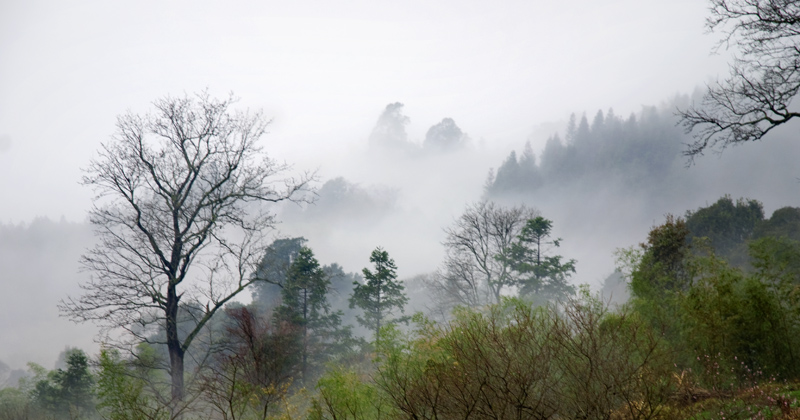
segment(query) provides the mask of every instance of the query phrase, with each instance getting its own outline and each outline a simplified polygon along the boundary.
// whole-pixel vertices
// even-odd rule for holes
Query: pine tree
[[[341,312],[332,312],[327,298],[327,294],[330,287],[330,281],[309,247],[304,246],[299,251],[296,258],[289,267],[282,291],[282,305],[275,309],[276,317],[280,322],[289,322],[297,327],[300,335],[302,352],[301,365],[301,376],[304,382],[308,379],[309,368],[323,361],[330,355],[328,349],[343,335],[349,337],[349,329],[341,329]]]
[[[360,307],[364,314],[356,318],[362,326],[374,331],[376,341],[382,326],[407,321],[406,317],[394,317],[394,313],[398,310],[403,313],[408,300],[404,293],[404,286],[396,280],[396,266],[393,259],[389,258],[388,252],[378,247],[372,252],[370,260],[374,265],[374,272],[365,267],[362,272],[367,283],[363,284],[354,281],[354,289],[350,301],[350,308]]]
[[[88,358],[83,351],[75,349],[66,353],[66,370],[58,369],[48,373],[47,378],[36,383],[33,392],[34,399],[38,405],[53,415],[57,419],[75,418],[75,416],[88,415],[94,410],[94,380],[89,370]]]
[[[568,277],[575,272],[575,260],[562,261],[563,257],[559,255],[547,255],[548,251],[560,246],[561,238],[551,239],[552,221],[541,217],[528,220],[516,241],[505,254],[497,257],[506,261],[512,269],[517,278],[516,283],[520,288],[520,295],[534,297],[540,300],[563,299],[575,293],[575,288],[567,283]]]

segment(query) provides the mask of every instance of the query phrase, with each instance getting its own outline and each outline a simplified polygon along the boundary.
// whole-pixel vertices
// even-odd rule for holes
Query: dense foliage
[[[256,419],[299,418],[324,419],[578,418],[597,419],[750,418],[796,418],[800,413],[796,397],[800,396],[800,254],[800,208],[781,208],[766,219],[759,201],[724,197],[709,206],[686,212],[684,217],[667,216],[638,246],[619,251],[621,277],[630,284],[632,299],[627,305],[609,307],[583,285],[576,296],[567,280],[575,265],[552,253],[562,240],[551,236],[553,222],[538,215],[527,220],[505,248],[498,248],[494,258],[504,261],[514,282],[497,304],[457,307],[447,320],[434,321],[418,313],[410,330],[397,322],[406,300],[394,261],[380,247],[371,254],[372,269],[363,269],[364,280],[334,264],[322,267],[303,238],[278,239],[265,251],[260,271],[278,290],[260,289],[251,305],[231,304],[208,325],[201,345],[191,354],[189,403],[177,414],[169,401],[170,379],[163,367],[167,349],[142,342],[131,354],[105,347],[93,362],[80,350],[65,351],[63,367],[49,371],[34,364],[17,386],[0,390],[0,419]],[[371,342],[355,336],[345,321],[361,321]],[[345,316],[341,310],[349,303],[356,310]]]

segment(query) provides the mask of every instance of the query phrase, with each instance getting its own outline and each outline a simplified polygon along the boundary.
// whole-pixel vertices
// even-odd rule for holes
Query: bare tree
[[[709,86],[700,106],[678,111],[682,125],[688,133],[694,132],[695,141],[689,145],[684,153],[690,157],[700,155],[708,148],[723,149],[727,146],[760,139],[774,128],[800,116],[800,112],[790,110],[790,104],[800,88],[800,0],[711,0],[710,15],[705,24],[710,31],[719,30],[725,35],[716,48],[728,47],[732,44],[738,47],[740,52],[730,67],[730,76],[725,80]]]
[[[443,244],[446,248],[445,261],[429,283],[440,303],[446,306],[461,305],[473,307],[490,303],[499,303],[502,291],[512,285],[514,281],[507,258],[498,258],[506,253],[522,230],[528,220],[538,216],[540,212],[527,206],[503,207],[489,201],[482,201],[468,206],[463,214],[455,221],[453,226],[445,229],[447,237]]]
[[[298,339],[298,328],[286,322],[276,322],[253,311],[243,307],[225,310],[228,316],[227,339],[223,345],[223,350],[215,354],[209,368],[203,372],[201,382],[204,395],[211,407],[225,419],[234,420],[244,418],[267,419],[276,404],[286,395],[292,382],[292,378],[297,372],[296,368],[301,351]]]
[[[255,281],[264,280],[252,274],[265,249],[267,232],[274,224],[273,216],[256,203],[300,199],[297,193],[306,189],[313,176],[285,177],[289,166],[270,160],[257,144],[269,123],[260,112],[230,110],[235,98],[217,100],[203,92],[191,97],[167,97],[154,101],[155,112],[142,115],[128,114],[118,117],[116,133],[91,162],[82,181],[98,193],[89,217],[98,235],[98,244],[82,256],[82,267],[93,275],[90,281],[82,286],[86,294],[61,301],[60,310],[76,322],[96,321],[108,331],[120,328],[128,333],[120,344],[145,342],[165,345],[168,350],[171,395],[170,406],[174,416],[180,409],[184,396],[184,357],[208,321],[227,302]]]

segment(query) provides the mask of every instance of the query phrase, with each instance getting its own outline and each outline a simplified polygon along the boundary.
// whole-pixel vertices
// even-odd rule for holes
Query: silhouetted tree
[[[800,3],[796,0],[710,0],[711,15],[706,19],[706,26],[710,31],[721,30],[724,36],[717,47],[734,45],[740,50],[730,67],[730,74],[727,79],[709,86],[700,104],[679,112],[681,122],[687,133],[694,132],[695,141],[683,152],[690,157],[700,155],[708,148],[723,149],[728,146],[760,139],[773,129],[799,116],[800,112],[789,107],[800,89]]]
[[[84,352],[80,350],[74,349],[67,352],[66,357],[66,369],[58,369],[50,372],[45,380],[37,382],[33,391],[34,399],[38,405],[51,413],[60,419],[68,419],[91,415],[94,410],[93,392],[94,380],[89,370],[88,358]]]
[[[171,407],[176,414],[184,400],[184,356],[205,325],[223,305],[260,278],[253,275],[266,246],[266,233],[274,224],[274,217],[265,211],[255,212],[254,202],[273,202],[298,199],[297,192],[305,189],[312,177],[280,177],[290,168],[268,158],[256,143],[265,132],[268,122],[261,113],[238,112],[230,109],[235,99],[216,100],[204,92],[192,97],[165,97],[154,102],[155,112],[143,115],[127,114],[118,118],[117,131],[110,141],[102,145],[99,155],[88,168],[82,182],[99,193],[89,217],[99,236],[98,244],[83,256],[82,264],[94,276],[83,288],[86,294],[61,302],[61,311],[75,321],[98,321],[108,328],[122,328],[137,342],[144,341],[165,345],[169,352],[171,383]],[[184,332],[179,331],[180,313],[189,314]],[[152,327],[160,326],[166,333],[162,336],[151,336]]]
[[[402,110],[404,105],[399,102],[388,104],[379,118],[369,137],[370,146],[391,150],[400,150],[406,152],[411,151],[415,146],[408,141],[405,127],[410,121],[409,117],[403,115]]]
[[[743,246],[746,240],[750,239],[756,226],[764,219],[763,205],[756,200],[739,199],[734,203],[730,196],[726,195],[710,206],[687,212],[685,218],[687,228],[693,237],[707,237],[715,251],[723,256],[730,257],[733,250],[738,247]]]
[[[300,370],[301,378],[304,384],[308,379],[310,365],[317,365],[330,355],[328,347],[340,339],[350,337],[337,337],[341,335],[349,336],[349,330],[341,331],[341,312],[333,312],[327,299],[330,286],[329,278],[314,256],[310,248],[302,247],[291,265],[285,282],[282,289],[282,303],[275,311],[277,319],[282,322],[287,322],[295,326],[300,334],[300,345],[301,353]]]
[[[282,285],[285,283],[292,261],[297,258],[298,253],[308,240],[302,237],[291,238],[275,239],[266,249],[258,265],[255,275],[259,278],[266,280],[262,282],[258,282],[253,285],[253,302],[258,305],[264,310],[270,310],[280,302]]]

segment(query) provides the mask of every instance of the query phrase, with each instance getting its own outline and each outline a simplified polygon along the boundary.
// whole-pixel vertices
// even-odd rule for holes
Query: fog
[[[279,204],[272,207],[278,218],[275,237],[304,236],[322,264],[338,263],[349,273],[369,266],[369,252],[381,245],[396,261],[401,279],[432,272],[442,262],[444,231],[468,204],[485,198],[533,206],[554,223],[554,234],[564,240],[558,253],[578,261],[574,284],[588,283],[595,288],[614,270],[613,249],[638,244],[666,213],[679,214],[712,203],[724,194],[762,200],[767,214],[782,206],[798,206],[796,126],[782,127],[764,141],[701,157],[690,167],[680,153],[682,136],[671,119],[673,110],[703,83],[725,73],[728,54],[709,55],[716,36],[704,34],[705,5],[695,1],[577,1],[569,4],[511,1],[500,8],[479,2],[405,2],[398,4],[353,1],[332,5],[326,2],[232,2],[223,7],[209,2],[143,2],[124,6],[97,1],[71,5],[60,2],[11,0],[0,4],[0,283],[0,361],[17,370],[30,361],[51,367],[66,345],[97,352],[94,325],[76,325],[58,316],[57,302],[80,291],[79,257],[91,243],[91,230],[84,220],[93,200],[91,191],[79,185],[81,171],[114,131],[115,116],[130,111],[144,114],[156,98],[208,89],[216,97],[232,91],[242,99],[236,106],[262,110],[274,120],[261,144],[274,158],[293,164],[295,171],[317,171],[317,197],[314,205]],[[549,138],[556,134],[565,140],[570,114],[591,117],[610,108],[625,120],[633,113],[640,121],[650,105],[656,107],[674,150],[660,181],[632,186],[625,179],[594,172],[532,190],[491,195],[485,188],[490,169],[497,171],[513,149],[520,156],[528,141],[539,165]],[[429,129],[451,118],[462,134],[454,146],[441,149],[428,145]],[[400,102],[401,132],[381,128],[387,106]],[[420,300],[422,291],[409,291]]]

